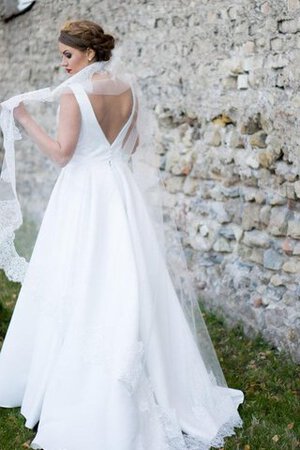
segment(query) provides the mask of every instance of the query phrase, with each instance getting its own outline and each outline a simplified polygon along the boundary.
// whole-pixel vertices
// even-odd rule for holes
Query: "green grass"
[[[204,315],[212,339],[216,348],[228,385],[233,388],[241,389],[245,395],[245,402],[238,408],[244,423],[243,429],[237,429],[237,435],[226,439],[225,450],[292,450],[300,448],[300,411],[299,407],[300,381],[300,366],[292,363],[288,355],[278,352],[268,344],[259,335],[254,341],[245,337],[240,326],[230,330],[225,327],[223,320],[206,311]]]
[[[239,407],[239,411],[244,423],[243,429],[236,429],[236,435],[226,439],[224,450],[294,450],[300,448],[299,436],[300,435],[299,393],[300,366],[293,364],[287,355],[278,352],[265,342],[261,337],[251,340],[245,337],[240,326],[230,330],[225,326],[223,320],[206,310],[204,315],[210,334],[215,346],[229,386],[243,390],[245,394],[245,403]],[[28,447],[28,443],[34,436],[34,432],[24,427],[25,420],[21,414],[19,408],[9,409],[0,408],[0,450],[20,450]],[[0,270],[0,339],[4,337],[20,286],[16,283],[8,282]]]
[[[11,314],[13,308],[20,288],[20,283],[16,283],[8,281],[4,274],[4,272],[0,270],[0,348],[2,345],[3,338],[8,326]]]
[[[4,408],[0,408],[0,446],[1,450],[22,450],[25,448],[30,448],[30,443],[34,437],[35,433],[31,430],[27,429],[24,425],[25,421],[24,417],[19,413],[19,408],[8,409]]]
[[[30,448],[29,443],[33,438],[35,434],[33,431],[24,427],[25,419],[20,413],[20,408],[6,409],[8,408],[0,408],[0,450],[18,450],[26,448]],[[3,271],[0,271],[0,348],[2,345],[3,339],[8,326],[11,315],[20,287],[20,283],[9,282],[4,275]]]

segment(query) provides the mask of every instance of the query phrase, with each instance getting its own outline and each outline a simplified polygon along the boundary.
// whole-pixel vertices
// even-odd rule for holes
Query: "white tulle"
[[[233,428],[243,426],[237,408],[244,400],[243,391],[227,388],[204,325],[198,326],[202,317],[184,290],[178,294],[181,273],[174,270],[175,282],[168,269],[165,250],[169,248],[157,227],[160,214],[148,208],[146,198],[153,192],[151,179],[142,179],[143,170],[133,170],[142,166],[142,159],[134,160],[131,153],[137,134],[134,118],[140,123],[142,117],[135,114],[136,100],[130,118],[111,146],[107,140],[93,113],[85,86],[77,76],[76,82],[68,84],[80,107],[82,120],[79,140],[73,157],[59,173],[47,205],[28,267],[16,264],[21,272],[12,276],[23,276],[21,289],[0,355],[0,407],[20,407],[28,428],[32,428],[39,422],[37,433],[31,445],[34,449],[55,450],[204,450],[222,445],[225,437],[235,433]],[[3,242],[6,270],[15,255],[12,247],[14,226],[21,217],[14,213],[2,228],[11,232]],[[8,152],[6,162],[8,169],[14,167]],[[175,253],[173,260],[183,261],[182,256]],[[10,205],[3,204],[7,218]]]

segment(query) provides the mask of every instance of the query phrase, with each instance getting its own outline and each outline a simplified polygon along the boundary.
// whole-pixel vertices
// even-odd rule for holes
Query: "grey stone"
[[[300,239],[300,217],[298,216],[293,219],[294,220],[289,220],[288,223],[288,229],[287,234],[293,238],[298,239]]]
[[[261,130],[252,135],[250,138],[250,145],[254,146],[252,147],[266,148],[267,146],[266,142],[267,134],[265,131]]]
[[[282,270],[289,273],[300,274],[300,260],[297,258],[291,258],[283,264]]]
[[[287,195],[282,195],[279,193],[274,192],[270,193],[272,194],[268,193],[268,203],[273,206],[276,206],[285,205],[287,201],[286,196]]]
[[[292,20],[283,20],[283,21],[279,23],[279,30],[283,33],[296,33],[299,29],[298,20],[294,19]]]
[[[220,146],[221,142],[221,137],[220,133],[218,129],[214,129],[206,132],[204,137],[205,143],[206,143],[211,146]]]
[[[224,204],[220,202],[215,202],[211,204],[211,211],[213,215],[220,224],[226,223],[230,222],[231,218],[227,211],[226,210]]]
[[[218,232],[219,234],[220,235],[229,240],[234,240],[236,239],[235,234],[233,229],[228,227],[227,228],[223,227],[221,228],[220,228]]]
[[[279,38],[276,37],[276,38],[270,40],[271,48],[272,50],[277,51],[281,51],[283,46],[283,39]]]
[[[281,276],[278,274],[276,274],[272,276],[270,281],[275,287],[279,286],[283,286],[285,285],[287,281],[287,277]]]
[[[239,76],[238,74],[237,85],[238,89],[248,89],[248,75],[246,74],[240,74]]]
[[[251,202],[255,201],[257,193],[257,189],[255,188],[248,187],[244,187],[243,190],[243,194],[245,202]]]
[[[173,150],[167,152],[165,159],[165,170],[169,172],[175,164],[179,161],[180,157],[180,154],[178,150],[173,149]]]
[[[182,191],[183,181],[184,183],[184,178],[179,176],[175,176],[168,178],[165,182],[166,188],[170,191],[168,192],[174,193]]]
[[[271,5],[269,1],[264,1],[266,2],[263,2],[260,8],[262,13],[267,16],[268,15],[270,14],[271,10]]]
[[[273,207],[271,211],[271,214],[268,228],[271,234],[272,234],[276,236],[285,236],[287,232],[287,226],[288,222],[287,221],[289,213],[286,207]]]
[[[267,130],[268,128],[268,133],[269,133],[267,137],[266,142],[268,144],[267,151],[269,151],[273,154],[276,159],[280,158],[282,156],[283,138],[285,136],[279,136],[272,127],[271,128],[269,122],[264,122],[264,126]]]
[[[255,154],[251,154],[247,157],[246,162],[246,164],[250,167],[254,169],[258,169],[259,167],[259,156]]]
[[[252,249],[250,254],[249,255],[249,261],[253,262],[257,264],[263,265],[264,258],[264,254],[262,249],[257,248],[253,248],[255,249]]]
[[[235,235],[235,238],[237,242],[240,242],[243,236],[244,231],[243,230],[241,226],[234,224],[232,224],[230,225]]]
[[[260,221],[260,206],[256,204],[250,203],[244,205],[242,219],[242,226],[244,230],[250,230],[254,228],[259,227]]]
[[[175,175],[188,175],[191,171],[193,163],[192,158],[192,154],[191,152],[187,153],[183,153],[183,155],[178,149],[168,152],[166,155],[166,161],[165,170],[170,172]]]
[[[244,144],[243,140],[241,136],[235,128],[233,129],[232,129],[228,137],[226,137],[226,141],[231,148],[244,148]]]
[[[227,188],[223,187],[222,186],[221,191],[225,197],[236,198],[240,196],[240,189],[237,187]]]
[[[300,200],[300,181],[296,181],[294,184],[294,187],[295,193],[298,199],[299,198]]]
[[[272,249],[269,249],[264,252],[263,263],[264,267],[271,270],[278,270],[282,267],[284,259],[283,258],[280,254]]]
[[[252,135],[253,134],[259,130],[261,130],[261,128],[260,115],[258,114],[254,116],[249,118],[246,122],[242,123],[241,128],[241,133],[244,134],[248,134]]]
[[[276,174],[280,176],[284,179],[288,181],[295,181],[296,177],[297,179],[298,173],[297,168],[294,166],[292,166],[283,161],[278,161],[278,163],[276,165]]]
[[[188,195],[193,195],[196,193],[199,186],[199,182],[197,179],[189,177],[187,177],[184,182],[183,185],[183,192]]]
[[[266,67],[270,68],[277,69],[283,68],[287,66],[289,61],[288,60],[284,55],[280,54],[274,54],[276,55],[271,54],[268,58],[266,63]]]
[[[237,89],[237,80],[236,76],[229,75],[222,80],[222,84],[225,89]]]
[[[231,247],[229,243],[225,238],[221,237],[217,239],[213,246],[213,250],[219,252],[224,253],[230,253],[231,251]]]
[[[288,0],[288,9],[289,11],[293,11],[299,8],[300,7],[300,3],[299,0]]]
[[[240,11],[239,13],[239,8],[236,6],[231,6],[228,10],[228,14],[231,20],[235,20],[239,17]]]
[[[204,237],[208,236],[209,234],[209,229],[207,225],[202,225],[200,228],[200,234]]]
[[[254,54],[255,52],[255,42],[252,40],[248,40],[250,41],[245,42],[243,46],[243,50],[244,54]]]
[[[260,211],[260,222],[264,224],[266,226],[268,226],[270,218],[271,212],[271,206],[269,205],[263,205]]]
[[[300,255],[300,242],[299,242],[295,244],[293,248],[293,254],[296,255]]]
[[[245,245],[247,245],[251,247],[260,247],[265,248],[269,247],[270,243],[270,238],[267,232],[263,231],[253,230],[244,233],[244,237],[243,241]]]
[[[276,156],[273,151],[267,150],[259,153],[259,157],[258,157],[260,165],[265,168],[270,168],[273,164],[276,159]]]

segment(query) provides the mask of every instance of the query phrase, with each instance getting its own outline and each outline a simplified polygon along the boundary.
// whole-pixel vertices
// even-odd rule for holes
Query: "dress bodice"
[[[131,89],[133,100],[133,104],[130,116],[112,143],[108,141],[97,119],[88,95],[82,86],[74,83],[70,87],[74,94],[79,106],[81,115],[81,125],[80,132],[76,148],[70,162],[76,162],[95,157],[102,160],[109,161],[113,159],[121,159],[127,161],[130,157],[132,150],[127,144],[133,142],[137,136],[136,123],[136,100],[132,87]]]

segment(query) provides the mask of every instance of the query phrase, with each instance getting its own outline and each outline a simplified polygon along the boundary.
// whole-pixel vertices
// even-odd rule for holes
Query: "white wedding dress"
[[[75,84],[73,90],[80,107],[82,118],[79,140],[73,158],[60,171],[49,200],[26,274],[0,354],[0,407],[20,407],[28,428],[32,428],[39,422],[36,436],[31,444],[33,449],[58,450],[202,450],[223,444],[223,438],[234,433],[234,427],[242,425],[237,409],[244,399],[242,391],[214,385],[206,370],[185,318],[163,258],[159,258],[158,242],[141,194],[121,146],[130,125],[130,118],[110,145],[98,122],[88,95]],[[146,367],[141,363],[147,334],[150,327]],[[155,294],[156,309],[154,317],[151,303]]]

